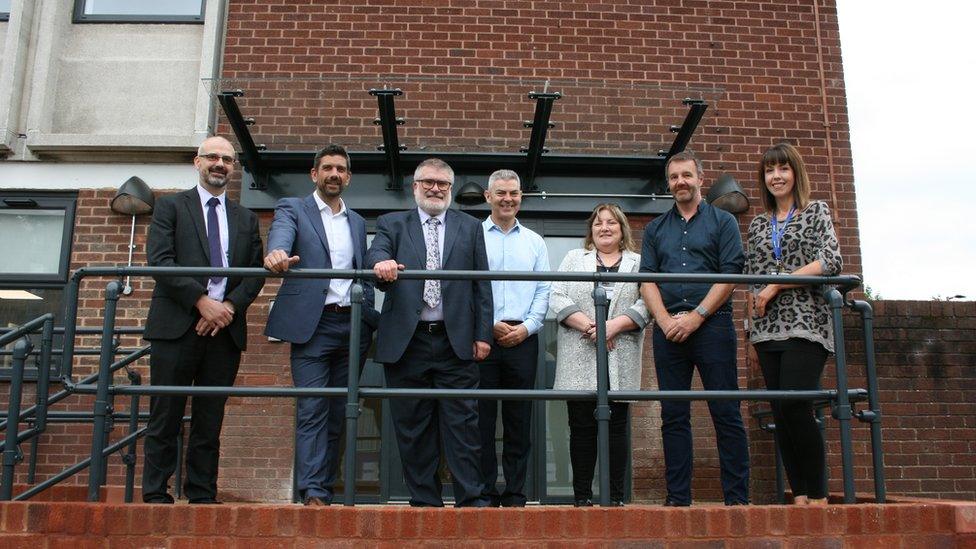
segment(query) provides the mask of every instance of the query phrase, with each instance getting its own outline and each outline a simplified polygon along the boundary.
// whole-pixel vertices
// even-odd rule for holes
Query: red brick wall
[[[976,500],[976,302],[949,302],[883,301],[875,303],[875,336],[885,454],[885,469],[888,491],[896,494]],[[847,315],[847,331],[852,363],[852,386],[866,387],[863,377],[863,346],[859,339],[860,321]],[[870,479],[869,440],[866,423],[856,426],[855,439],[861,455],[856,462],[857,478]],[[858,481],[858,489],[864,491],[874,490],[870,482]],[[834,469],[833,478],[840,479],[839,469]],[[835,480],[831,488],[840,488]],[[831,449],[836,453],[836,443]]]

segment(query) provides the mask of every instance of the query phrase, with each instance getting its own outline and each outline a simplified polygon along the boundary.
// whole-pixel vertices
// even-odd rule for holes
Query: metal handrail
[[[102,355],[96,385],[75,382],[71,376],[79,285],[84,277],[169,276],[201,276],[288,278],[353,278],[351,341],[358,341],[363,302],[361,281],[376,279],[372,270],[302,269],[279,274],[255,268],[167,267],[85,267],[74,273],[66,289],[66,313],[63,384],[70,392],[95,393],[94,432],[90,465],[89,499],[95,501],[103,481],[104,431],[110,412],[109,399],[115,394],[211,394],[286,397],[347,395],[346,416],[347,424],[346,463],[354,463],[356,455],[356,434],[360,397],[407,398],[418,396],[444,398],[522,398],[532,400],[597,399],[598,453],[606,458],[609,454],[609,400],[708,400],[713,399],[756,400],[826,398],[836,403],[834,417],[840,422],[845,495],[845,502],[854,502],[850,430],[850,402],[871,395],[871,390],[848,390],[840,310],[845,304],[844,294],[861,284],[860,278],[853,276],[791,276],[791,283],[821,286],[833,310],[835,339],[841,351],[836,355],[838,387],[832,391],[610,391],[607,383],[598,383],[598,391],[500,390],[417,390],[393,388],[359,388],[358,370],[359,354],[358,345],[350,345],[350,374],[347,388],[224,387],[142,386],[110,386],[111,340],[115,330],[115,312],[121,289],[119,282],[113,281],[106,286],[106,302],[102,335]],[[631,282],[696,282],[742,284],[764,284],[782,282],[782,277],[773,275],[629,273],[436,271],[409,270],[398,273],[401,279],[469,280],[476,279],[538,281]],[[609,505],[609,459],[600,459],[600,505]],[[606,381],[607,359],[605,339],[596,337],[598,380]],[[355,494],[355,467],[346,467],[344,505],[353,506]],[[606,308],[606,297],[601,284],[595,284],[594,299],[597,308]],[[606,329],[602,317],[598,314],[597,334]]]

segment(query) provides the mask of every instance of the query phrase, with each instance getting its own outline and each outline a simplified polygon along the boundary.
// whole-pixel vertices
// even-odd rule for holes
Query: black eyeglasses
[[[432,179],[420,179],[416,180],[420,184],[424,190],[431,190],[436,188],[441,191],[445,191],[451,188],[452,182],[448,181]]]
[[[215,153],[199,154],[198,157],[204,158],[211,162],[215,163],[222,160],[224,164],[232,165],[236,163],[236,159],[234,157],[227,155],[222,155]]]

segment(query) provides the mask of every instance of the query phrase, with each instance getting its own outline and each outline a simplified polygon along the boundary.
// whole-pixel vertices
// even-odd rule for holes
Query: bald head
[[[198,149],[198,153],[194,160],[194,164],[200,175],[200,183],[202,187],[215,196],[222,194],[235,168],[236,160],[236,151],[228,140],[218,135],[204,140]]]

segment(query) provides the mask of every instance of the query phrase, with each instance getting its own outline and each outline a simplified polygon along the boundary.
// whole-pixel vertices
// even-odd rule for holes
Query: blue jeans
[[[675,343],[667,340],[662,330],[656,325],[653,334],[654,359],[660,390],[690,390],[693,371],[696,365],[705,390],[738,390],[736,360],[736,339],[731,313],[719,312],[708,318],[684,343]],[[739,408],[739,401],[708,401],[708,406],[716,433],[721,469],[721,481],[726,504],[748,502],[749,476],[749,456],[748,443]],[[690,422],[690,401],[663,401],[661,406],[662,434],[665,458],[668,499],[678,504],[690,504],[693,461],[693,443]]]

